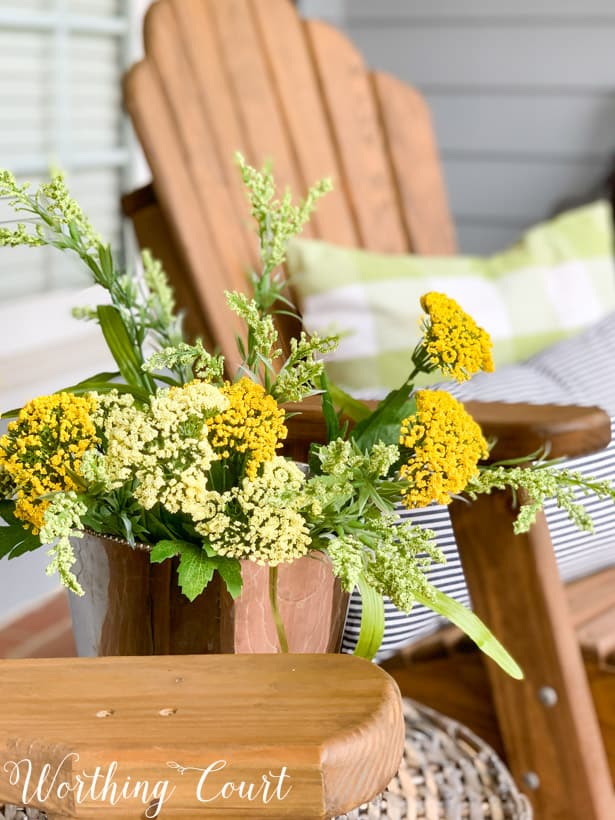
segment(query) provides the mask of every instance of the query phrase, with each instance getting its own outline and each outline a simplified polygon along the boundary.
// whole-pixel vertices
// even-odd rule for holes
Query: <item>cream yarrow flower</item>
[[[296,465],[280,457],[276,457],[261,466],[261,474],[253,479],[244,479],[240,485],[224,493],[210,495],[210,516],[196,525],[197,531],[206,538],[217,554],[232,558],[250,560],[258,564],[275,566],[281,563],[290,562],[304,555],[309,551],[311,540],[305,519],[297,509],[299,501],[299,492],[306,480],[302,472]]]
[[[102,435],[106,443],[105,463],[97,466],[98,472],[107,475],[111,487],[117,487],[129,480],[136,479],[134,497],[147,510],[159,503],[171,512],[195,510],[207,494],[207,473],[217,457],[209,442],[208,424],[211,418],[227,408],[229,402],[216,387],[201,381],[193,381],[185,386],[159,390],[150,400],[149,407],[139,409],[131,399],[113,397],[107,404],[107,413],[102,426]]]
[[[430,292],[421,297],[421,306],[427,315],[423,325],[424,339],[413,356],[415,364],[428,372],[437,368],[445,375],[450,376],[461,383],[480,371],[492,372],[494,368],[492,356],[492,344],[489,334],[475,323],[472,317],[463,311],[456,301],[442,293]]]
[[[442,504],[450,503],[452,494],[462,492],[470,480],[478,474],[478,461],[488,455],[488,447],[479,426],[466,411],[461,403],[445,391],[423,390],[416,393],[416,412],[401,423],[399,444],[409,452],[407,460],[400,470],[400,476],[409,483],[402,491],[403,503],[409,508],[423,507],[435,501]]]

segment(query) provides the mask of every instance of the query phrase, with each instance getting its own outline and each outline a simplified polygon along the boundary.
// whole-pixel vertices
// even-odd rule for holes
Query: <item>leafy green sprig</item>
[[[594,532],[593,520],[582,503],[582,498],[594,494],[599,498],[608,498],[615,503],[615,487],[610,481],[587,478],[577,471],[559,468],[551,464],[540,461],[524,467],[508,467],[501,465],[488,465],[482,466],[479,473],[466,487],[464,494],[474,501],[478,495],[489,494],[495,490],[511,489],[519,506],[519,512],[514,525],[514,533],[526,533],[535,522],[538,513],[549,499],[553,499],[558,507],[566,512],[571,521],[580,529],[589,532]]]
[[[115,265],[109,244],[102,242],[77,203],[70,195],[61,174],[31,192],[28,184],[18,184],[11,172],[4,170],[0,172],[0,197],[6,198],[15,213],[27,215],[14,229],[0,228],[0,246],[50,246],[73,253],[87,266],[94,282],[109,293],[112,304],[76,310],[76,317],[98,321],[110,350],[127,385],[135,390],[135,395],[153,394],[156,389],[156,380],[143,369],[145,342],[161,347],[174,345],[182,340],[181,320],[175,313],[173,295],[161,266],[145,251],[142,257],[144,272],[141,278],[119,271]],[[110,374],[102,374],[87,381],[88,388],[101,390],[112,389]],[[180,370],[175,373],[180,384],[186,373]]]
[[[282,279],[271,275],[275,270],[282,265],[285,259],[287,244],[292,237],[300,233],[309,220],[318,200],[333,188],[332,181],[328,178],[324,178],[311,187],[305,199],[300,201],[297,205],[293,204],[291,192],[287,189],[281,199],[276,199],[276,187],[270,162],[259,170],[248,165],[240,152],[236,152],[235,158],[246,189],[251,207],[251,214],[256,221],[261,255],[262,271],[259,286],[262,292],[256,296],[266,309],[272,306],[277,299],[277,286]],[[261,297],[268,295],[269,304]]]

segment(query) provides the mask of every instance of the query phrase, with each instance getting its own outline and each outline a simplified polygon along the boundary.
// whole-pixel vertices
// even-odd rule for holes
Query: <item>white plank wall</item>
[[[371,65],[389,71],[419,88],[426,96],[432,112],[462,251],[472,253],[490,253],[514,241],[523,228],[551,214],[560,203],[582,195],[607,176],[615,149],[615,0],[467,0],[343,0],[328,18],[348,33]],[[323,0],[302,0],[301,9],[306,16],[325,16]]]

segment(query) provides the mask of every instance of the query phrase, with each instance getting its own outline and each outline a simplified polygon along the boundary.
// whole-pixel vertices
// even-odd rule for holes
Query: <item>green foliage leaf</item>
[[[101,372],[77,383],[73,388],[89,388],[93,390],[96,389],[99,384],[106,384],[119,377],[119,371],[112,371],[110,372]]]
[[[242,588],[241,563],[236,559],[223,557],[219,557],[216,561],[216,567],[225,584],[228,591],[232,598],[235,599],[240,595]]]
[[[470,637],[483,652],[491,658],[508,674],[515,679],[520,680],[524,677],[522,670],[513,658],[491,632],[475,614],[457,601],[438,590],[434,588],[433,595],[427,596],[416,595],[416,600],[428,608],[445,617]]]
[[[102,372],[85,380],[70,386],[65,387],[55,392],[60,393],[64,392],[76,395],[82,395],[93,392],[104,393],[108,393],[114,390],[122,394],[127,393],[132,394],[137,401],[144,403],[148,400],[150,394],[147,390],[131,385],[113,381],[112,380],[120,376],[120,372]],[[16,418],[20,413],[22,408],[14,408],[8,411],[2,412],[1,417],[6,419],[11,418]]]
[[[0,517],[8,524],[17,524],[23,526],[23,522],[16,518],[14,513],[15,505],[15,501],[9,500],[2,500],[0,503]]]
[[[22,408],[14,408],[10,410],[0,413],[0,417],[4,419],[16,418],[20,413]]]
[[[321,376],[320,382],[323,392],[321,396],[323,415],[327,430],[327,441],[330,442],[338,438],[341,432],[341,427],[339,417],[335,407],[331,391],[331,387],[328,378],[324,372]]]
[[[203,591],[212,578],[216,567],[215,560],[210,559],[204,550],[192,544],[189,549],[184,543],[181,553],[178,571],[178,580],[183,593],[190,601],[194,601]]]
[[[97,314],[100,326],[110,351],[117,364],[122,376],[128,384],[134,387],[145,389],[149,393],[154,392],[154,385],[151,377],[142,370],[143,362],[137,351],[118,309],[110,305],[98,305]]]
[[[168,559],[176,556],[182,552],[182,542],[180,542],[169,540],[163,540],[154,545],[150,553],[150,561],[153,563],[161,563]]]
[[[0,558],[7,557],[8,561],[14,559],[26,553],[36,550],[42,546],[39,537],[28,533],[26,533],[22,540],[16,542],[12,548],[8,552],[4,552],[0,544]],[[0,528],[0,533],[1,531],[6,528]],[[22,536],[24,532],[22,529]]]
[[[363,402],[354,398],[336,385],[332,383],[328,383],[328,389],[333,402],[340,412],[348,417],[355,422],[360,422],[369,417],[372,412],[368,406]]]
[[[153,563],[160,563],[179,554],[178,580],[183,593],[191,601],[201,594],[212,578],[215,571],[219,572],[231,596],[236,599],[242,590],[241,564],[238,560],[217,555],[211,547],[206,543],[199,545],[186,541],[165,539],[157,543],[151,550],[150,559]]]
[[[357,581],[361,597],[362,611],[359,639],[354,651],[355,655],[371,660],[374,658],[383,640],[385,626],[384,607],[384,602],[381,594],[368,584],[362,573]]]
[[[137,541],[150,542],[151,537],[145,524],[143,510],[133,496],[134,483],[130,482],[114,490],[109,491],[99,487],[98,493],[90,486],[90,494],[82,496],[82,500],[86,503],[88,510],[81,520],[83,525],[97,533],[113,535],[126,540],[133,545]]]
[[[110,283],[113,281],[114,273],[114,265],[110,246],[102,243],[99,243],[97,247],[99,262],[100,260],[100,267],[106,283]]]
[[[16,518],[14,514],[14,501],[4,501],[0,502],[0,517],[6,522],[6,526],[0,526],[0,559],[6,557],[10,560],[28,552],[38,549],[41,545],[39,536],[33,534],[24,528],[23,522]]]
[[[351,432],[350,436],[357,444],[362,451],[367,451],[378,441],[387,444],[398,444],[401,422],[416,411],[416,403],[414,399],[408,398],[409,389],[406,385],[397,390],[393,391],[381,402],[373,413],[358,424]]]

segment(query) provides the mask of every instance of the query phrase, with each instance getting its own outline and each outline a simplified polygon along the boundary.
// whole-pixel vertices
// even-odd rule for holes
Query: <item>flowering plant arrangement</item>
[[[87,530],[150,545],[153,563],[179,556],[178,582],[187,599],[194,600],[218,572],[232,597],[241,594],[241,560],[267,565],[273,590],[278,566],[313,552],[327,555],[345,590],[361,589],[363,618],[357,654],[373,658],[383,635],[383,594],[405,612],[419,601],[457,624],[512,675],[522,676],[516,663],[474,614],[436,589],[426,577],[431,563],[444,561],[430,531],[398,518],[396,504],[414,508],[435,502],[446,503],[461,492],[471,497],[505,486],[524,490],[530,501],[520,508],[517,529],[528,529],[546,497],[553,495],[581,527],[591,527],[574,495],[579,488],[615,498],[614,489],[538,461],[531,470],[482,464],[490,449],[478,425],[449,392],[413,389],[415,375],[437,371],[461,381],[493,366],[488,335],[446,295],[428,292],[421,301],[424,312],[423,335],[412,355],[409,379],[373,409],[343,393],[326,379],[321,358],[336,346],[338,337],[301,334],[284,354],[278,340],[275,313],[294,310],[284,295],[281,268],[288,240],[302,229],[320,196],[332,186],[324,179],[296,206],[288,193],[277,200],[271,170],[256,171],[237,156],[260,241],[262,271],[252,275],[253,297],[237,292],[227,294],[228,307],[245,322],[246,336],[237,340],[241,363],[236,373],[225,373],[224,359],[184,340],[170,289],[161,266],[145,251],[142,276],[130,275],[117,270],[109,247],[98,237],[59,175],[33,192],[7,172],[0,172],[0,193],[24,219],[14,228],[0,228],[1,245],[50,245],[78,256],[108,295],[106,304],[75,310],[76,317],[99,323],[118,370],[99,374],[52,395],[35,398],[16,412],[0,442],[0,556],[12,558],[45,545],[51,558],[48,569],[76,594],[83,593],[72,570],[74,556],[71,541]],[[329,441],[314,443],[305,469],[279,454],[287,433],[285,404],[320,394]],[[284,627],[277,618],[280,647],[285,648]]]

